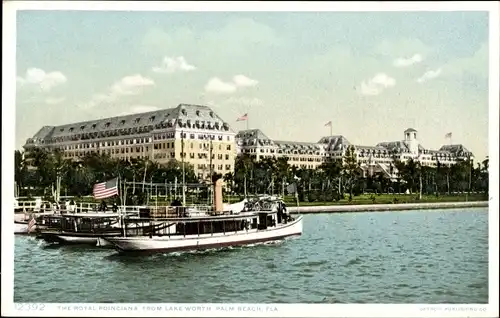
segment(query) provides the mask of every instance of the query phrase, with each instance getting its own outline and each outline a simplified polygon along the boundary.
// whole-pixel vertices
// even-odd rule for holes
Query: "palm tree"
[[[28,166],[26,161],[24,157],[24,153],[20,151],[16,150],[15,152],[14,161],[14,166],[15,164],[14,171],[14,176],[16,187],[16,192],[17,196],[20,196],[21,192],[20,190],[23,189],[24,185],[27,180],[28,174]]]
[[[319,168],[325,176],[326,184],[327,188],[331,188],[331,187],[335,188],[337,186],[337,189],[339,196],[342,196],[341,182],[342,168],[342,163],[337,160],[332,160],[330,159],[320,165]],[[322,189],[324,186],[322,184]]]
[[[241,154],[236,158],[235,165],[235,180],[239,180],[239,184],[242,180],[243,186],[243,191],[246,198],[247,195],[247,179],[253,179],[253,171],[256,165],[255,157],[247,154]]]
[[[234,174],[232,172],[228,172],[223,176],[223,180],[227,187],[229,191],[227,192],[232,193],[233,191]]]
[[[354,146],[349,146],[345,154],[342,169],[342,174],[344,178],[346,186],[349,191],[349,201],[352,201],[353,193],[354,186],[357,180],[359,180],[360,174],[360,167],[356,157],[355,150]]]

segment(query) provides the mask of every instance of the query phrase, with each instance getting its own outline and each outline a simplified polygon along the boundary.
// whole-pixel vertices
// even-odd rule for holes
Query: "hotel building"
[[[473,159],[473,154],[462,145],[444,145],[438,150],[430,150],[423,147],[418,140],[418,132],[414,129],[410,128],[404,131],[404,140],[379,143],[375,146],[364,146],[351,144],[345,137],[340,135],[324,137],[315,143],[308,142],[278,141],[272,140],[258,129],[240,131],[236,136],[236,142],[238,149],[238,153],[246,153],[254,156],[257,160],[268,157],[288,157],[288,163],[299,168],[316,168],[329,158],[340,160],[344,157],[348,147],[353,146],[356,157],[365,175],[381,172],[391,179],[397,178],[397,170],[393,164],[393,158],[405,162],[411,158],[426,166],[437,166],[438,160],[442,165],[449,166],[453,164],[459,159],[465,160],[469,158]]]
[[[317,142],[304,142],[272,140],[259,129],[243,130],[236,133],[210,107],[199,105],[181,104],[174,108],[63,125],[59,126],[44,126],[23,146],[26,152],[36,147],[61,150],[66,159],[75,159],[90,153],[107,154],[114,158],[126,159],[133,158],[151,159],[161,164],[173,159],[192,164],[199,179],[207,178],[211,172],[224,173],[234,172],[235,159],[238,154],[250,154],[258,160],[273,157],[287,157],[290,165],[306,169],[315,169],[328,159],[343,160],[348,147],[354,147],[355,155],[365,175],[381,172],[391,179],[397,178],[397,171],[393,164],[393,158],[404,162],[411,158],[427,166],[436,166],[438,161],[443,165],[450,166],[460,159],[465,160],[474,156],[462,145],[444,145],[438,150],[428,150],[419,143],[417,130],[411,128],[404,131],[403,140],[379,143],[374,146],[354,145],[341,135],[323,137]]]
[[[65,159],[75,159],[90,153],[108,154],[113,158],[127,159],[132,158],[139,158],[150,159],[162,164],[173,159],[191,164],[200,179],[208,177],[210,172],[225,173],[234,171],[234,166],[236,154],[235,139],[235,134],[225,122],[207,106],[185,104],[181,104],[174,108],[89,121],[56,126],[44,126],[31,138],[29,138],[23,148],[28,152],[35,147],[39,147],[51,150],[58,149],[63,151]]]

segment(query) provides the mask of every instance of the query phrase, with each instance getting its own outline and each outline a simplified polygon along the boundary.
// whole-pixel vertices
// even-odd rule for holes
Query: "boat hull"
[[[28,234],[28,223],[20,222],[14,222],[14,234]]]
[[[54,231],[50,230],[38,231],[37,238],[42,239],[48,243],[57,243],[61,245],[93,245],[103,247],[112,247],[113,245],[109,242],[103,239],[107,237],[114,237],[122,235],[122,229],[118,227],[113,228],[109,228],[104,232],[99,233]],[[145,230],[149,230],[151,226],[147,226],[131,227],[127,229],[127,233],[142,232]],[[160,222],[156,224],[153,224],[154,228],[161,229],[169,224],[165,222]]]
[[[82,245],[103,246],[101,247],[107,246],[111,247],[112,245],[107,242],[102,242],[100,236],[88,234],[64,233],[54,233],[40,232],[37,237],[43,240],[48,243],[57,243],[61,245]],[[115,236],[121,233],[110,233],[109,235]]]
[[[264,230],[258,230],[240,231],[233,234],[225,234],[219,233],[211,235],[189,236],[184,237],[175,235],[168,237],[162,236],[144,237],[146,236],[132,237],[105,237],[104,239],[113,244],[115,248],[121,253],[135,253],[142,254],[165,253],[180,251],[200,250],[233,246],[239,246],[264,242],[282,240],[289,237],[302,235],[302,216],[299,216],[296,220],[276,228]]]
[[[32,230],[31,234],[28,230],[28,222],[14,222],[14,234],[17,235],[30,235],[34,233],[37,229],[40,229],[44,227],[45,226],[41,225],[35,224],[32,229]]]

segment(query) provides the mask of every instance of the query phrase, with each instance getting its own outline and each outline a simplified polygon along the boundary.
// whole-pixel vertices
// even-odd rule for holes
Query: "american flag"
[[[446,138],[451,138],[452,137],[452,133],[450,132],[446,134],[445,137]]]
[[[331,121],[327,122],[324,126],[328,126],[331,127],[332,126],[332,122]]]
[[[93,193],[94,199],[103,199],[111,197],[115,195],[118,195],[118,178],[117,178],[104,182],[95,184],[93,188]]]
[[[236,121],[244,121],[248,120],[248,115],[247,113],[237,119]]]
[[[29,222],[28,223],[28,233],[31,233],[32,230],[36,224],[36,221],[34,216],[33,214]]]

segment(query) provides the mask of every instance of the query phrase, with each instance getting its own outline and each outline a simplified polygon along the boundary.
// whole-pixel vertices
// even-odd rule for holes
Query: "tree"
[[[235,179],[238,190],[241,194],[243,192],[246,197],[247,193],[248,181],[253,179],[253,171],[256,164],[255,157],[247,154],[242,154],[237,156],[235,162]]]
[[[16,191],[18,196],[22,195],[21,194],[21,190],[24,186],[26,181],[27,181],[29,172],[28,171],[28,166],[25,159],[24,158],[24,154],[21,152],[16,150],[14,156],[14,177],[17,189]]]
[[[337,189],[339,196],[342,196],[342,190],[340,186],[341,183],[339,182],[342,175],[342,171],[343,167],[341,161],[330,159],[322,163],[319,167],[320,171],[322,171],[325,178],[324,180],[327,184],[322,184],[322,189],[326,188],[331,189]]]
[[[353,190],[356,183],[360,176],[360,167],[356,157],[355,150],[355,146],[349,146],[346,151],[344,158],[342,169],[342,175],[346,186],[349,192],[349,201],[352,201],[353,194]]]

